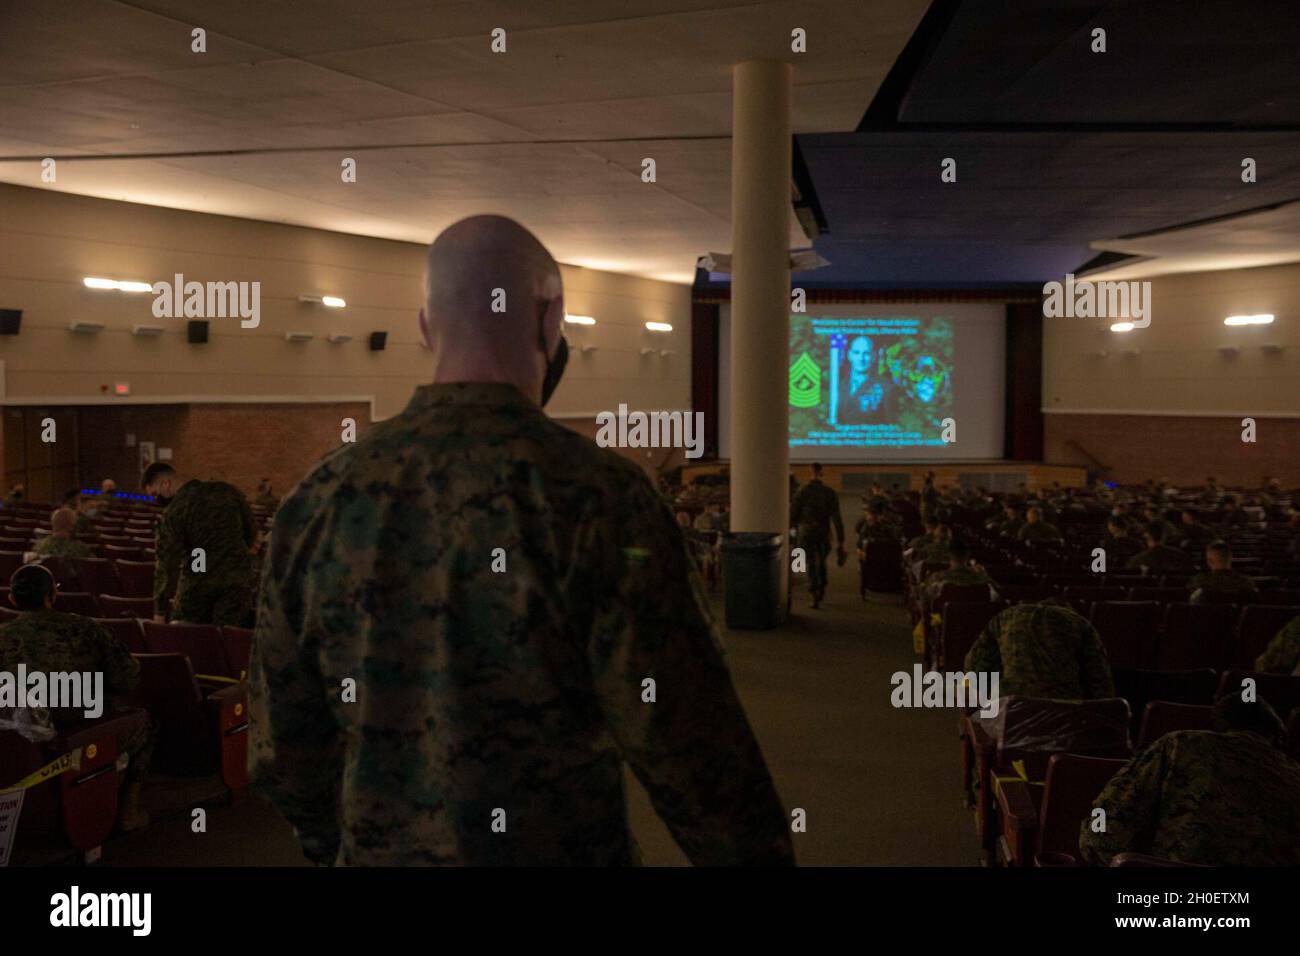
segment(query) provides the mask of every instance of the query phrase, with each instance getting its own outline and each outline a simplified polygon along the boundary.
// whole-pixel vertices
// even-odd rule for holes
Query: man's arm
[[[667,509],[651,495],[647,483],[619,502],[619,515],[593,515],[586,554],[598,562],[587,581],[610,581],[595,599],[588,651],[595,692],[609,729],[621,753],[648,792],[654,807],[695,865],[793,864],[793,853],[788,820],[733,686],[708,612],[704,591],[680,532]],[[644,679],[655,680],[656,701],[642,702]]]
[[[169,508],[164,514],[159,523],[156,536],[155,556],[154,609],[156,614],[166,619],[179,582],[180,565],[185,558],[185,543],[182,538],[177,515]]]
[[[320,671],[316,641],[302,635],[291,619],[301,622],[301,607],[286,613],[285,602],[302,593],[298,582],[279,582],[274,569],[290,567],[288,538],[278,518],[264,572],[249,677],[250,769],[253,780],[292,825],[305,855],[317,864],[332,864],[341,843],[338,821],[342,770],[342,742],[337,722],[326,701],[328,693],[340,692],[337,688],[325,688]],[[287,518],[294,513],[288,503],[280,513]]]
[[[827,488],[828,499],[831,505],[830,512],[836,535],[838,548],[843,550],[845,537],[840,504],[839,497],[833,490]]]
[[[1105,810],[1104,822],[1090,812],[1080,826],[1079,844],[1085,862],[1094,865],[1108,865],[1113,857],[1124,852],[1149,852],[1157,821],[1164,777],[1172,760],[1176,737],[1167,735],[1154,743],[1120,770],[1102,790],[1093,806]],[[1105,830],[1098,832],[1094,829],[1102,826]]]

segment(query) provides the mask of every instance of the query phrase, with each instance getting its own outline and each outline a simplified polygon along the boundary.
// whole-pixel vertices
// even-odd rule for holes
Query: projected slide
[[[912,448],[943,445],[943,419],[953,416],[954,325],[949,317],[905,315],[858,317],[793,314],[791,318],[789,388],[790,443],[792,447]]]

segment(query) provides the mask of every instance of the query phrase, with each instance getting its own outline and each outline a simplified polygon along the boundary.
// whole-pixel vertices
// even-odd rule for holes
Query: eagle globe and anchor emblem
[[[789,405],[798,408],[809,408],[818,406],[821,399],[821,370],[807,352],[803,352],[789,368]]]

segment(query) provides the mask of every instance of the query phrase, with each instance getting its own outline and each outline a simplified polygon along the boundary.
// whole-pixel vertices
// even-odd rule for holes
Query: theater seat
[[[1178,730],[1204,730],[1211,729],[1213,725],[1213,710],[1212,706],[1176,703],[1158,700],[1154,700],[1147,704],[1143,713],[1141,730],[1139,736],[1138,748],[1142,750],[1166,734]]]
[[[128,618],[106,618],[102,617],[93,619],[120,641],[132,654],[145,653],[146,649],[143,632],[139,620]]]
[[[866,543],[863,576],[863,582],[866,588],[874,591],[893,592],[901,591],[902,585],[902,547],[899,542],[886,540],[871,540]]]
[[[78,590],[97,595],[106,593],[111,594],[121,593],[119,583],[111,562],[104,558],[74,558],[70,559]]]
[[[1181,670],[1201,667],[1228,668],[1233,664],[1233,635],[1236,612],[1234,607],[1222,605],[1193,605],[1189,603],[1173,603],[1166,606],[1155,668],[1162,670]]]
[[[151,561],[142,561],[118,559],[113,562],[114,569],[123,589],[119,592],[124,596],[142,598],[152,598],[154,591],[155,564]]]
[[[0,550],[0,579],[7,583],[15,571],[24,565],[24,550]]]
[[[1112,667],[1152,669],[1157,656],[1161,606],[1155,602],[1099,601],[1093,604],[1090,617],[1102,640]]]
[[[99,616],[99,609],[97,603],[92,595],[86,592],[64,591],[60,590],[55,597],[54,610],[91,617]]]
[[[227,657],[220,628],[209,625],[174,623],[158,623],[151,620],[141,621],[147,651],[151,654],[183,654],[189,658],[195,674],[237,679],[240,674],[231,667]]]
[[[1257,604],[1243,607],[1237,625],[1236,646],[1233,664],[1236,668],[1246,670],[1253,668],[1255,661],[1266,648],[1277,632],[1293,618],[1300,614],[1300,607],[1290,606]]]
[[[936,641],[937,656],[936,668],[947,670],[958,670],[962,668],[965,657],[983,630],[996,614],[1007,607],[1006,602],[978,601],[955,601],[945,605],[942,616],[942,622]]]
[[[151,598],[136,598],[105,594],[99,594],[97,600],[100,614],[105,617],[119,617],[147,619],[151,619],[154,612],[154,606]]]
[[[246,678],[250,660],[253,630],[230,626],[222,626],[221,634],[230,668],[231,676],[242,679]]]
[[[1208,706],[1213,703],[1220,675],[1213,667],[1179,671],[1162,671],[1114,669],[1113,674],[1117,695],[1127,700],[1134,719],[1139,725],[1148,703],[1152,701]],[[1140,730],[1140,726],[1133,726],[1135,733]]]
[[[1215,696],[1221,697],[1229,693],[1242,693],[1243,681],[1248,678],[1254,679],[1257,698],[1267,702],[1282,720],[1286,720],[1292,709],[1300,707],[1300,676],[1261,673],[1245,670],[1234,670],[1223,673]]]

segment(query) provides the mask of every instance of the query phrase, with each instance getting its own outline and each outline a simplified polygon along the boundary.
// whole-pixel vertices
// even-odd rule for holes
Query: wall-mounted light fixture
[[[673,330],[673,326],[669,323],[649,321],[644,323],[644,327],[648,330],[656,332],[670,332]]]
[[[565,322],[570,324],[590,326],[596,324],[594,317],[584,315],[570,314],[566,314],[564,318]]]
[[[285,333],[285,340],[292,342],[302,342],[310,340],[314,337],[314,333],[307,331],[291,331]]]
[[[1122,333],[1126,333],[1132,331],[1135,327],[1134,323],[1126,321],[1113,324],[1109,327],[1111,332]]]
[[[301,295],[298,298],[300,302],[315,304],[320,304],[332,308],[344,308],[346,304],[345,300],[339,297],[330,295],[321,296]]]
[[[1223,325],[1228,326],[1266,325],[1274,322],[1274,314],[1266,314],[1238,315],[1233,315],[1226,317],[1223,321]]]
[[[69,324],[70,331],[83,334],[94,334],[99,332],[105,328],[103,323],[80,320],[75,320]]]
[[[153,284],[134,280],[117,280],[95,277],[84,277],[82,281],[87,288],[99,290],[112,290],[136,293],[153,291]]]
[[[352,335],[345,333],[333,333],[327,336],[328,341],[333,344],[344,344],[352,340]]]
[[[165,330],[163,326],[142,324],[137,324],[132,327],[132,335],[140,337],[154,337],[161,336]]]

